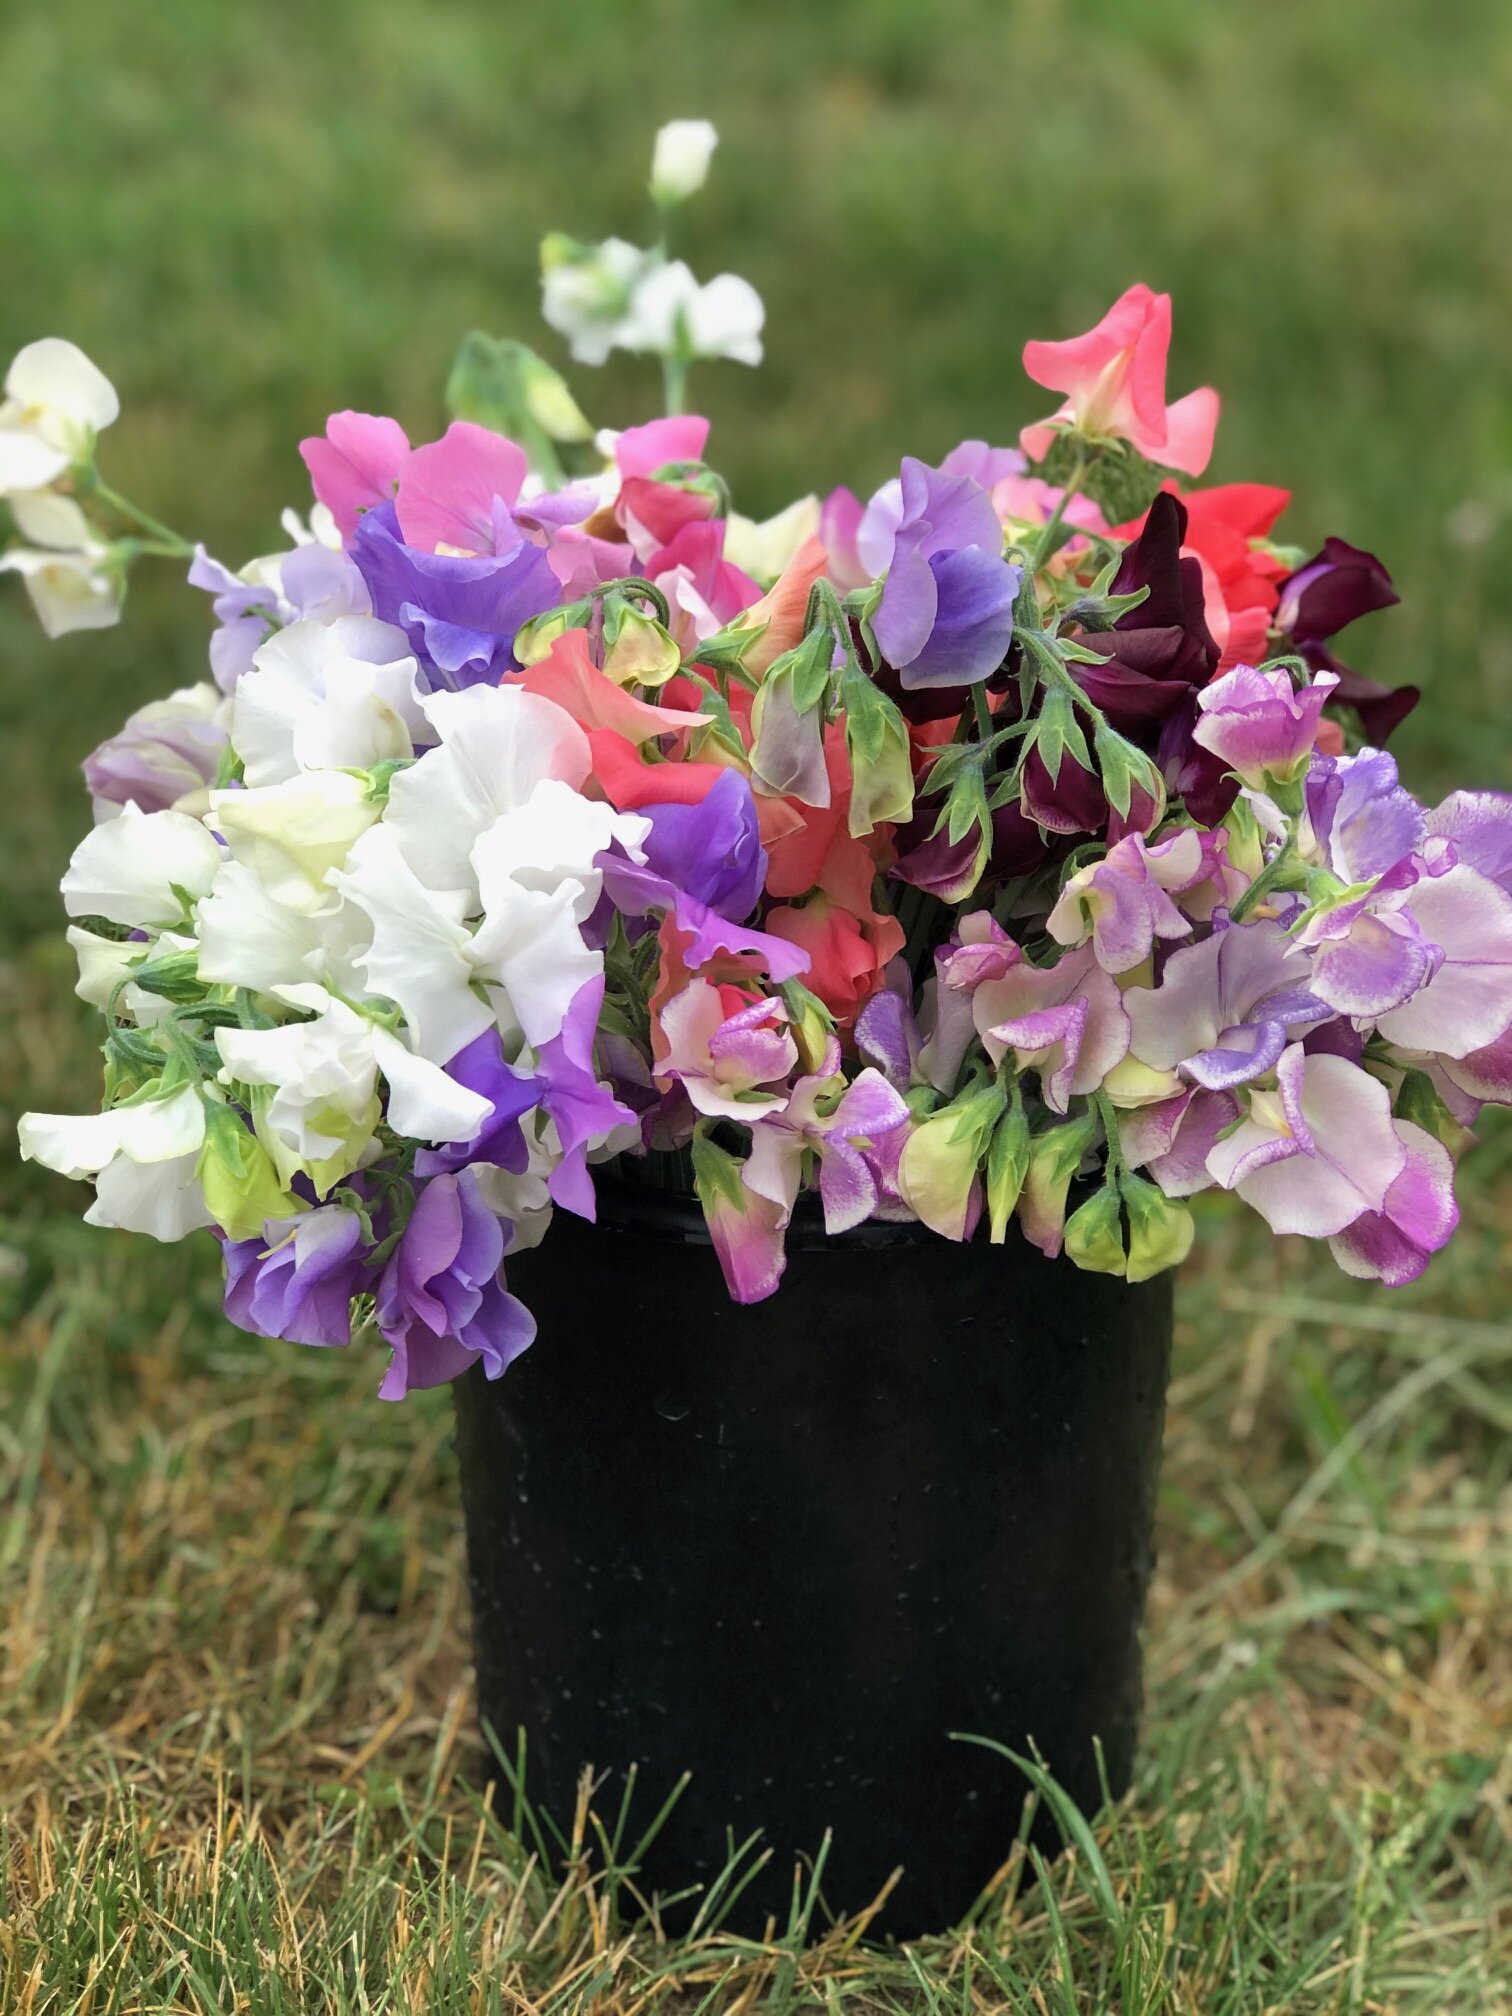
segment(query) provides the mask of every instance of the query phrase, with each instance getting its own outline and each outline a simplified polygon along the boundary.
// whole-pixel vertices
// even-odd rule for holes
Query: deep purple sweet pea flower
[[[210,557],[202,546],[197,547],[187,576],[189,584],[211,594],[219,627],[210,639],[209,656],[212,673],[222,691],[230,693],[251,665],[255,653],[274,631],[302,618],[330,622],[343,615],[372,613],[367,587],[350,556],[312,541],[277,557],[276,567],[261,562],[258,571],[262,578],[249,582]]]
[[[1002,530],[989,495],[972,477],[947,475],[912,458],[904,458],[900,480],[902,508],[872,629],[884,657],[897,671],[905,689],[972,684],[998,670],[1012,642],[1013,610],[1022,570],[1002,559]]]
[[[535,1076],[542,1106],[556,1128],[563,1158],[548,1173],[547,1186],[553,1202],[592,1222],[596,1217],[596,1196],[587,1163],[587,1148],[616,1128],[634,1123],[637,1115],[599,1079],[595,1056],[595,1038],[605,990],[602,974],[577,990],[558,1035],[539,1048]]]
[[[479,683],[495,684],[504,673],[517,668],[512,642],[523,623],[559,603],[561,590],[545,548],[525,540],[502,555],[457,557],[411,549],[400,537],[394,505],[386,503],[361,514],[352,542],[352,556],[371,594],[374,614],[403,628],[430,688],[460,688]]]
[[[1106,657],[1101,665],[1080,663],[1069,666],[1073,677],[1118,731],[1142,742],[1197,689],[1205,686],[1216,671],[1221,654],[1205,620],[1205,595],[1200,561],[1181,552],[1187,526],[1187,511],[1179,499],[1163,491],[1153,500],[1139,535],[1125,549],[1110,592],[1121,595],[1147,589],[1145,599],[1118,619],[1112,632],[1088,632],[1078,641]]]
[[[1334,672],[1340,679],[1336,699],[1355,708],[1368,738],[1382,744],[1418,703],[1421,691],[1413,684],[1390,689],[1355,672],[1338,661],[1328,647],[1328,640],[1364,615],[1395,605],[1400,600],[1385,566],[1372,554],[1331,536],[1316,555],[1281,583],[1274,626],[1314,670]]]
[[[506,1291],[501,1268],[506,1240],[503,1224],[483,1200],[475,1174],[467,1170],[435,1176],[420,1191],[412,1215],[384,1271],[377,1292],[377,1326],[394,1354],[378,1392],[385,1400],[447,1382],[481,1359],[488,1378],[497,1378],[534,1340],[536,1325],[525,1306]]]
[[[309,1345],[342,1346],[349,1344],[351,1298],[372,1284],[364,1265],[366,1251],[361,1220],[355,1212],[330,1204],[286,1220],[268,1221],[264,1239],[223,1243],[226,1269],[225,1314],[234,1324],[250,1333]]]
[[[637,809],[652,825],[642,844],[647,864],[670,884],[732,922],[744,922],[755,908],[765,883],[767,856],[761,844],[756,808],[749,780],[738,769],[727,768],[700,804],[651,803]]]

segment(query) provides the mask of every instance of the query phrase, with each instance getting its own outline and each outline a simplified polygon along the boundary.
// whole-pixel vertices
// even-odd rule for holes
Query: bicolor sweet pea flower
[[[383,1399],[400,1399],[408,1392],[448,1382],[480,1361],[488,1378],[498,1378],[535,1338],[535,1321],[504,1285],[505,1230],[485,1201],[472,1171],[434,1176],[420,1190],[412,1214],[383,1273],[377,1292],[376,1321],[393,1355],[378,1394]]]
[[[1070,1097],[1096,1090],[1130,1050],[1130,1023],[1117,982],[1098,964],[1093,946],[1089,944],[1067,952],[1052,967],[1034,967],[1021,957],[1001,977],[984,980],[971,994],[973,1019],[988,1055],[996,1065],[1011,1050],[1019,1071],[1036,1070],[1046,1105],[1055,1113],[1065,1114]]]
[[[1201,890],[1206,894],[1222,893],[1222,837],[1196,828],[1183,828],[1151,846],[1140,834],[1131,834],[1116,842],[1101,860],[1089,864],[1069,877],[1046,923],[1049,934],[1064,946],[1080,945],[1090,936],[1099,965],[1112,974],[1127,972],[1148,958],[1156,938],[1173,939],[1191,936],[1192,922],[1172,898]]]
[[[1058,432],[1069,428],[1092,442],[1126,441],[1151,463],[1199,476],[1210,459],[1219,412],[1219,394],[1206,386],[1167,406],[1166,371],[1171,332],[1171,298],[1138,283],[1127,290],[1093,329],[1081,336],[1061,342],[1031,341],[1023,351],[1024,370],[1035,383],[1068,394],[1065,403],[1047,419],[1021,430],[1022,449],[1036,462],[1044,460]]]
[[[1121,998],[1130,1031],[1130,1052],[1140,1062],[1161,1071],[1174,1071],[1207,1090],[1230,1090],[1274,1068],[1294,1033],[1327,1020],[1329,1007],[1310,991],[1311,963],[1306,953],[1292,947],[1280,924],[1264,919],[1218,930],[1202,942],[1176,950],[1168,957],[1158,987],[1130,987]]]
[[[373,1278],[364,1266],[366,1252],[359,1215],[341,1205],[326,1205],[287,1219],[267,1221],[261,1237],[223,1243],[226,1269],[225,1314],[232,1323],[252,1334],[314,1346],[343,1347],[351,1342],[351,1299],[369,1286]]]
[[[789,1024],[788,1012],[781,1000],[751,993],[733,984],[715,985],[697,976],[660,1007],[658,1019],[665,1048],[657,1062],[657,1081],[681,1083],[695,1109],[704,1115],[753,1121],[786,1105],[789,1094],[788,1081],[798,1063],[798,1051]]]
[[[1273,1231],[1322,1238],[1338,1235],[1365,1214],[1380,1214],[1407,1161],[1407,1150],[1392,1118],[1390,1097],[1384,1084],[1341,1056],[1306,1053],[1301,1044],[1291,1044],[1278,1059],[1275,1088],[1250,1087],[1243,1102],[1243,1119],[1208,1151],[1207,1170],[1222,1188],[1233,1190],[1263,1216]]]
[[[1307,686],[1297,690],[1288,669],[1239,666],[1217,678],[1196,696],[1200,717],[1192,730],[1193,738],[1254,790],[1271,784],[1291,782],[1305,770],[1318,737],[1323,706],[1340,682],[1332,672],[1318,672]]]
[[[1379,1280],[1389,1286],[1401,1286],[1419,1277],[1432,1254],[1442,1249],[1456,1228],[1459,1215],[1453,1192],[1453,1163],[1447,1151],[1434,1137],[1412,1123],[1396,1120],[1393,1126],[1407,1160],[1387,1190],[1380,1209],[1363,1213],[1330,1240],[1330,1250],[1341,1269],[1356,1278]]]
[[[110,382],[77,346],[61,338],[44,338],[22,347],[8,368],[0,410],[0,497],[44,490],[75,465],[90,460],[97,434],[119,417],[119,400]]]
[[[228,744],[225,700],[215,685],[205,682],[175,691],[166,700],[150,703],[131,715],[120,730],[94,749],[82,766],[97,822],[117,817],[121,808],[130,803],[145,813],[169,810],[187,800],[186,812],[202,808],[197,801],[215,780]]]
[[[848,1086],[842,1074],[840,1045],[832,1038],[819,1068],[795,1081],[787,1107],[758,1119],[753,1125],[751,1150],[741,1174],[746,1187],[780,1208],[785,1227],[797,1199],[807,1153],[817,1156],[820,1193],[827,1232],[833,1235],[865,1222],[887,1198],[897,1199],[897,1168],[910,1120],[909,1106],[878,1069],[866,1068]]]
[[[1002,558],[1002,530],[989,494],[968,475],[952,476],[908,456],[903,462],[897,493],[879,492],[856,535],[861,559],[886,582],[871,623],[879,648],[907,690],[968,684],[987,678],[1001,666],[1012,638],[1014,604],[1023,571]]]

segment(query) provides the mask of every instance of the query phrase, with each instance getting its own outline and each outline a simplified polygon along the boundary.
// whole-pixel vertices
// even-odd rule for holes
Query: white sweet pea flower
[[[206,824],[224,838],[233,859],[249,867],[276,901],[293,909],[314,913],[330,901],[330,873],[345,864],[355,842],[380,817],[380,807],[369,800],[364,780],[336,770],[301,773],[282,783],[250,789],[211,792]]]
[[[523,888],[550,894],[569,879],[578,889],[572,905],[576,922],[584,924],[599,900],[603,877],[594,860],[615,840],[636,860],[644,859],[641,847],[652,823],[641,815],[619,813],[605,803],[586,799],[564,783],[549,778],[538,785],[522,805],[504,813],[475,841],[470,858],[485,913],[497,908],[503,900],[502,883],[507,878]]]
[[[246,862],[233,860],[224,865],[209,895],[196,906],[195,917],[199,936],[198,969],[202,980],[267,993],[299,984],[322,983],[346,995],[361,995],[365,986],[355,960],[372,940],[369,918],[332,890],[317,908],[296,908],[278,900]]]
[[[671,205],[686,199],[704,185],[717,139],[716,129],[708,120],[684,119],[670,122],[659,129],[655,140],[650,188],[653,199],[658,205]]]
[[[22,537],[35,543],[0,553],[0,570],[20,573],[43,629],[50,638],[89,628],[110,627],[119,619],[121,605],[120,578],[110,565],[110,548],[95,535],[78,503],[71,498],[44,491],[13,495],[9,503]]]
[[[132,971],[147,960],[184,952],[197,952],[195,940],[180,933],[165,930],[151,944],[135,939],[120,940],[101,937],[78,926],[70,926],[65,934],[78,962],[78,978],[75,991],[79,998],[104,1011],[115,1000],[119,1008],[138,1028],[148,1028],[172,1015],[174,1005],[163,996],[147,992],[132,984]]]
[[[717,359],[726,358],[752,365],[760,364],[763,352],[760,337],[766,311],[750,282],[728,273],[700,285],[684,261],[671,261],[650,269],[634,286],[627,315],[614,340],[620,347],[665,357]]]
[[[76,848],[60,885],[65,907],[71,917],[99,916],[133,928],[161,927],[178,921],[185,906],[210,890],[223,860],[219,846],[200,821],[173,810],[145,814],[129,804],[120,816],[95,827]]]
[[[0,496],[43,489],[92,454],[95,435],[118,417],[119,401],[111,384],[77,346],[60,338],[46,338],[23,347],[14,360],[5,379],[5,399],[0,404]]]
[[[342,893],[372,918],[373,942],[361,959],[370,993],[394,1001],[402,1011],[415,1052],[443,1065],[490,1025],[538,1044],[555,1036],[577,989],[602,971],[602,956],[585,946],[577,920],[584,892],[577,880],[567,879],[551,892],[525,888],[510,876],[501,874],[476,933],[465,922],[472,899],[460,891],[428,888],[413,873],[387,820],[359,841],[347,870],[333,877]]]
[[[84,1216],[92,1224],[140,1232],[168,1242],[210,1222],[196,1176],[196,1165],[205,1130],[204,1106],[197,1088],[186,1086],[170,1095],[113,1108],[104,1113],[82,1116],[28,1113],[17,1123],[21,1156],[72,1178],[94,1177],[96,1200]]]
[[[379,763],[412,757],[417,740],[430,740],[429,728],[415,695],[416,662],[401,631],[374,618],[352,615],[328,623],[306,618],[275,633],[257,652],[235,689],[231,735],[250,787],[283,783],[301,771],[332,768],[367,769]]]
[[[591,770],[591,752],[584,730],[557,704],[514,687],[479,686],[431,695],[421,703],[441,746],[392,779],[384,823],[416,877],[429,888],[462,892],[473,904],[465,914],[476,914],[477,885],[471,861],[474,843],[499,817],[525,804],[538,785],[550,778],[577,789]]]
[[[548,324],[567,338],[573,360],[592,365],[602,364],[621,340],[619,335],[635,281],[654,256],[614,236],[596,245],[584,245],[555,233],[542,243],[543,315]]]
[[[775,515],[759,523],[732,511],[728,518],[723,552],[726,560],[765,585],[776,581],[807,540],[819,532],[821,509],[817,496],[811,494],[798,499]]]

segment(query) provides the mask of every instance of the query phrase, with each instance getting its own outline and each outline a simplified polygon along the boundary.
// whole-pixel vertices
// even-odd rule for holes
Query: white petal
[[[42,490],[11,498],[11,510],[23,538],[40,547],[77,553],[104,552],[76,499],[50,491]]]
[[[120,816],[94,828],[75,851],[60,886],[69,916],[98,916],[135,928],[170,923],[178,918],[182,906],[175,885],[192,901],[210,891],[223,859],[215,839],[199,821],[172,810],[145,814],[129,804]]]
[[[579,787],[590,773],[591,754],[584,730],[557,704],[516,688],[476,686],[460,692],[432,694],[423,704],[442,745],[393,778],[385,821],[419,880],[433,888],[471,890],[473,882],[469,859],[475,841],[501,815],[524,803],[536,786],[549,777]]]
[[[67,450],[54,445],[32,428],[14,424],[13,419],[0,420],[0,495],[8,496],[20,493],[39,492],[67,471],[73,458]]]
[[[198,1152],[143,1165],[123,1155],[107,1165],[97,1176],[95,1200],[84,1214],[86,1224],[128,1231],[166,1242],[176,1241],[214,1221],[205,1205],[197,1172]]]
[[[15,357],[5,380],[5,393],[23,407],[54,413],[88,432],[96,432],[114,422],[119,412],[119,400],[109,380],[76,345],[62,338],[45,338],[25,346]]]
[[[388,1031],[375,1027],[372,1032],[373,1052],[390,1090],[386,1116],[393,1131],[410,1139],[437,1142],[465,1141],[475,1134],[493,1109],[489,1099],[463,1086],[434,1063],[416,1055]]]
[[[80,1116],[29,1113],[20,1117],[18,1134],[21,1156],[73,1178],[97,1173],[119,1154],[138,1162],[160,1161],[198,1150],[204,1134],[204,1109],[197,1090],[187,1086],[166,1098],[117,1107],[103,1113]]]
[[[117,587],[100,567],[96,556],[90,553],[58,552],[48,549],[15,548],[0,555],[0,570],[20,573],[45,634],[54,638],[82,630],[113,626],[119,619],[121,603]]]
[[[401,631],[370,617],[346,616],[328,624],[310,619],[287,626],[261,646],[236,688],[231,741],[244,762],[247,784],[259,787],[285,781],[302,769],[333,767],[363,768],[412,755],[416,737],[426,738],[426,723],[415,696],[416,662]]]
[[[549,779],[538,786],[523,805],[501,815],[474,843],[470,861],[485,912],[496,902],[502,882],[508,878],[527,888],[549,893],[570,877],[579,884],[574,913],[579,924],[587,919],[599,899],[603,874],[593,866],[595,858],[617,837],[637,853],[651,823],[636,815],[620,815],[605,803],[587,800],[567,785]]]
[[[358,838],[380,818],[380,808],[368,800],[364,781],[335,771],[302,773],[278,785],[212,794],[207,822],[223,835],[234,858],[252,868],[276,900],[312,913],[328,904],[331,872],[345,865]]]
[[[549,894],[527,889],[507,877],[499,885],[474,941],[473,952],[480,978],[501,990],[505,1000],[499,1006],[534,1046],[555,1038],[577,990],[602,971],[602,956],[585,946],[576,919],[581,891],[575,881],[567,880]]]

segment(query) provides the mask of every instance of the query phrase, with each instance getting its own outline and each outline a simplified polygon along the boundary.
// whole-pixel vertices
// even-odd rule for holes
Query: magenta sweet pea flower
[[[988,493],[969,476],[953,476],[906,457],[899,482],[895,523],[880,494],[857,533],[861,558],[887,580],[872,622],[877,644],[907,690],[961,685],[983,680],[1000,668],[1012,640],[1013,609],[1023,570],[1002,559],[1002,530]]]
[[[1202,690],[1196,698],[1200,714],[1192,737],[1254,790],[1271,783],[1291,782],[1303,771],[1317,739],[1323,706],[1339,683],[1331,672],[1316,673],[1308,686],[1297,691],[1286,668],[1258,669],[1239,665]]]
[[[1069,396],[1050,418],[1021,430],[1021,447],[1035,461],[1043,461],[1059,430],[1069,427],[1093,441],[1124,440],[1150,462],[1193,475],[1201,474],[1210,459],[1220,404],[1217,392],[1204,387],[1167,406],[1165,394],[1167,360],[1171,335],[1171,298],[1138,283],[1127,290],[1093,329],[1065,342],[1027,342],[1023,355],[1024,370],[1034,382]]]
[[[485,1203],[472,1171],[434,1176],[420,1192],[408,1223],[386,1266],[377,1291],[376,1320],[393,1354],[378,1395],[397,1400],[410,1391],[445,1383],[481,1360],[488,1378],[497,1378],[535,1339],[535,1322],[523,1305],[505,1290],[502,1265],[506,1239],[503,1223]]]

